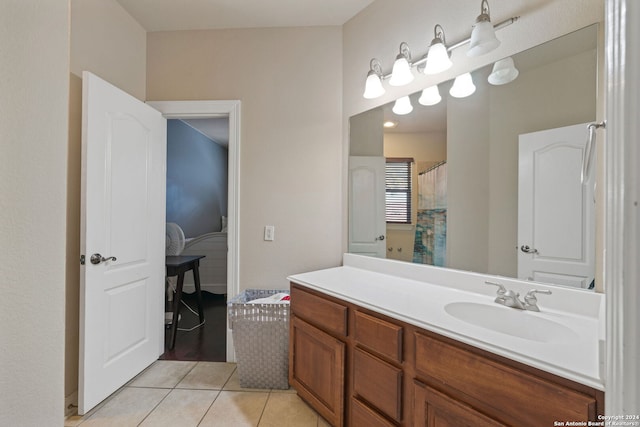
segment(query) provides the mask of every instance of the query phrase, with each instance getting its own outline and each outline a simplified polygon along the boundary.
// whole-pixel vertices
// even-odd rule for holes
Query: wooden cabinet
[[[452,427],[467,426],[531,426],[554,425],[554,421],[597,421],[597,416],[604,413],[604,393],[583,385],[493,354],[293,283],[291,288],[290,383],[307,402],[333,426],[373,427],[408,426]]]
[[[554,421],[576,420],[577,421],[596,420],[597,401],[594,397],[524,371],[473,353],[458,346],[447,343],[435,337],[416,332],[415,336],[416,366],[417,375],[443,388],[463,393],[466,400],[487,413],[494,414],[507,424],[522,426],[554,425]]]
[[[366,402],[373,408],[377,410],[393,420],[399,422],[402,420],[402,382],[403,374],[402,369],[394,366],[356,347],[353,354],[353,387],[354,395]]]
[[[417,381],[414,381],[414,403],[413,426],[428,427],[501,427],[506,426],[479,412],[470,406],[455,400],[444,394]]]
[[[351,398],[351,419],[350,425],[355,426],[378,427],[393,427],[395,424],[387,420],[370,407],[359,400],[355,398]]]
[[[335,426],[342,426],[344,405],[345,344],[298,318],[292,318],[292,328],[290,362],[290,376],[289,381],[303,398],[311,403],[321,415]]]
[[[324,304],[314,305],[316,296],[300,291],[292,291],[292,302],[296,297],[300,298],[296,304],[292,303],[293,315],[290,322],[289,382],[308,403],[332,425],[338,427],[343,425],[344,413],[346,346],[344,342],[299,317],[297,314],[310,315],[312,321],[332,331],[346,331],[346,316],[335,315],[344,309],[346,314],[346,307],[341,307],[336,304]],[[318,311],[319,306],[328,311]]]

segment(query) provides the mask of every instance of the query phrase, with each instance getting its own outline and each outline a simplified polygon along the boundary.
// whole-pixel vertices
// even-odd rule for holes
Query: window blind
[[[410,224],[412,211],[411,206],[411,166],[414,159],[406,158],[387,158],[385,171],[386,195],[385,199],[386,203],[386,223]]]

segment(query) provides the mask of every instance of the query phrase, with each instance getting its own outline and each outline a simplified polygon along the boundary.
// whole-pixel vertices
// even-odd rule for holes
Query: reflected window
[[[386,206],[386,222],[397,224],[410,224],[412,211],[411,206],[412,178],[412,167],[413,159],[409,158],[386,158],[385,178],[386,192],[385,202]]]

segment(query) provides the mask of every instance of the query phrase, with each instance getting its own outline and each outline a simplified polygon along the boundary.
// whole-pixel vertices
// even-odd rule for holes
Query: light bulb
[[[488,82],[493,85],[502,85],[511,82],[517,78],[519,74],[519,72],[515,67],[513,59],[511,57],[507,57],[496,62],[493,67],[492,72],[488,77]]]
[[[379,75],[375,71],[371,70],[368,74],[365,85],[365,89],[363,97],[367,99],[373,99],[381,96],[386,92],[383,86]]]
[[[430,106],[438,104],[442,99],[439,93],[438,86],[434,85],[424,89],[418,101],[422,105],[426,106]]]
[[[453,64],[449,57],[447,50],[444,44],[440,41],[432,44],[429,49],[427,56],[426,64],[423,72],[428,75],[438,74],[450,68]]]
[[[456,77],[455,81],[449,92],[451,96],[458,98],[463,98],[469,96],[475,92],[476,88],[474,84],[470,73],[466,73]]]
[[[409,96],[403,96],[395,101],[395,103],[392,109],[393,112],[398,115],[405,115],[410,113],[413,109]]]
[[[413,74],[407,58],[402,55],[398,55],[394,64],[392,71],[391,79],[389,80],[389,84],[393,86],[402,86],[407,84],[414,80]]]

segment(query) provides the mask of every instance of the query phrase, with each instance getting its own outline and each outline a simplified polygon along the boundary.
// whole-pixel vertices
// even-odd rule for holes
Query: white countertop
[[[603,372],[604,336],[604,295],[586,291],[529,283],[501,277],[458,271],[349,254],[344,254],[344,266],[290,276],[288,280],[399,320],[531,366],[600,390],[604,390]],[[496,287],[485,285],[484,280],[496,281],[524,295],[527,289],[551,289],[554,295],[539,295],[538,302],[541,313],[522,311],[523,316],[537,316],[565,325],[576,333],[570,340],[555,342],[540,342],[505,334],[460,320],[445,312],[445,305],[454,302],[484,303],[508,310],[517,310],[494,303]]]

